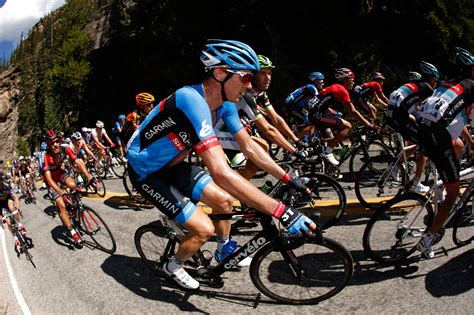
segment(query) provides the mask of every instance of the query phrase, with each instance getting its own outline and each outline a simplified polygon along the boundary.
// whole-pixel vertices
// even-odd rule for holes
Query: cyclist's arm
[[[57,184],[52,178],[51,173],[52,172],[48,170],[44,172],[44,177],[48,186],[52,188],[58,195],[62,195],[64,192]]]
[[[274,143],[291,153],[295,153],[296,149],[291,145],[279,131],[279,130],[268,122],[265,118],[266,117],[261,117],[255,121],[255,123],[258,128],[258,129],[262,131],[266,137]]]
[[[81,148],[84,149],[84,150],[88,156],[89,156],[95,160],[96,158],[83,139],[81,143]]]
[[[359,111],[356,110],[352,102],[348,101],[350,102],[343,102],[344,109],[349,113],[358,121],[363,124],[371,127],[373,125],[368,121],[361,115]]]
[[[74,163],[76,167],[82,174],[86,176],[88,183],[91,179],[91,176],[89,172],[88,173],[87,168],[82,160],[78,158],[74,160]]]
[[[267,106],[264,110],[268,115],[274,126],[282,133],[293,141],[295,142],[299,140],[297,136],[293,133],[291,129],[285,121],[275,110],[272,106]]]
[[[474,148],[474,139],[472,138],[468,129],[467,126],[465,126],[461,134],[463,138],[466,142],[471,148]]]
[[[388,106],[387,102],[389,101],[387,99],[382,92],[380,96],[377,92],[374,96],[375,101],[381,105],[382,105],[383,108],[387,108]],[[384,100],[385,98],[385,102]]]
[[[230,194],[242,202],[248,204],[262,212],[271,215],[279,203],[265,194],[248,181],[243,178],[236,172],[229,167],[227,160],[221,146],[219,145],[208,149],[200,154],[212,177],[216,184]]]
[[[286,172],[282,168],[276,164],[266,150],[262,148],[259,144],[252,140],[250,136],[246,131],[242,129],[234,135],[235,138],[239,145],[241,149],[242,153],[259,167],[274,176],[275,178],[280,179],[284,176]]]
[[[109,137],[107,133],[105,132],[104,131],[104,136],[109,144],[109,146],[113,147],[114,145],[114,144],[110,138]]]
[[[378,92],[380,93],[376,93],[376,97],[377,95],[381,100],[382,101],[383,101],[385,108],[388,107],[388,99],[383,92],[383,91]]]

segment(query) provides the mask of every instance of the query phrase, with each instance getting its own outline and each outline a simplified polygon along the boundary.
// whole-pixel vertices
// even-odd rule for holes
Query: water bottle
[[[260,188],[260,190],[266,194],[270,191],[273,186],[272,182],[270,181],[266,181]]]
[[[341,144],[341,148],[338,153],[339,160],[340,160],[345,157],[345,156],[349,149],[349,146],[342,143]]]

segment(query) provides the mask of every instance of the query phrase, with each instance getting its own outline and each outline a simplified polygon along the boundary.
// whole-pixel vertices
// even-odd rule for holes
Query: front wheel
[[[434,214],[431,204],[426,197],[419,194],[410,192],[394,199],[375,212],[372,216],[365,229],[363,237],[363,246],[365,254],[374,261],[387,264],[395,264],[402,261],[414,252],[423,232],[429,228],[433,222]]]
[[[466,245],[470,243],[474,240],[474,204],[473,200],[474,196],[474,192],[471,192],[467,199],[466,199],[456,215],[455,218],[453,230],[453,239],[454,243],[458,246],[462,246]]]
[[[349,283],[353,273],[353,259],[349,252],[338,242],[326,238],[322,239],[315,236],[309,236],[303,244],[291,250],[278,249],[278,241],[272,242],[265,245],[255,254],[250,267],[250,276],[257,289],[267,296],[279,302],[290,304],[316,304],[337,294]]]
[[[83,206],[81,217],[82,228],[92,239],[97,246],[97,247],[107,253],[112,254],[116,251],[116,243],[113,235],[111,231],[103,219],[99,215],[96,211],[86,206]]]

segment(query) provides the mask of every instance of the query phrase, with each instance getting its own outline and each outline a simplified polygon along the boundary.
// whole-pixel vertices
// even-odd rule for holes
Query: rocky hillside
[[[10,68],[0,73],[0,132],[2,140],[2,144],[0,146],[0,160],[6,160],[17,154],[17,138],[18,104],[20,97],[19,83],[20,77],[20,67],[10,67]]]

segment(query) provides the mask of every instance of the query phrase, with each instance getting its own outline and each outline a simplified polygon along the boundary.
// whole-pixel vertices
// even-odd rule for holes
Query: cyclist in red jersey
[[[65,193],[58,184],[59,183],[68,187],[72,190],[76,188],[75,181],[65,168],[64,163],[67,156],[71,161],[87,179],[88,184],[91,180],[91,176],[87,170],[82,160],[77,158],[76,156],[69,147],[60,147],[62,138],[55,130],[49,130],[47,134],[48,148],[44,158],[43,175],[44,180],[49,187],[49,193],[52,200],[54,200],[62,222],[67,227],[69,235],[74,242],[79,242],[80,238],[77,231],[73,228],[66,210],[66,206],[63,198],[59,198]]]
[[[310,112],[308,118],[311,123],[319,127],[328,127],[334,130],[334,138],[329,141],[326,150],[322,156],[329,162],[334,165],[339,165],[339,161],[336,160],[332,153],[333,149],[343,140],[347,137],[352,128],[352,124],[348,121],[340,117],[341,116],[336,110],[342,110],[351,114],[356,120],[365,125],[378,129],[378,127],[374,125],[362,116],[359,111],[355,108],[350,98],[349,91],[353,89],[355,75],[349,68],[339,68],[335,70],[335,77],[338,82],[321,90],[318,95],[309,102]],[[334,109],[333,106],[340,107]]]
[[[357,106],[359,110],[360,109],[367,114],[373,121],[376,117],[377,113],[377,109],[374,105],[373,102],[380,104],[385,110],[388,105],[388,99],[384,94],[382,88],[385,78],[380,72],[375,72],[372,77],[372,81],[366,82],[354,88],[354,92],[355,96],[354,102]]]

